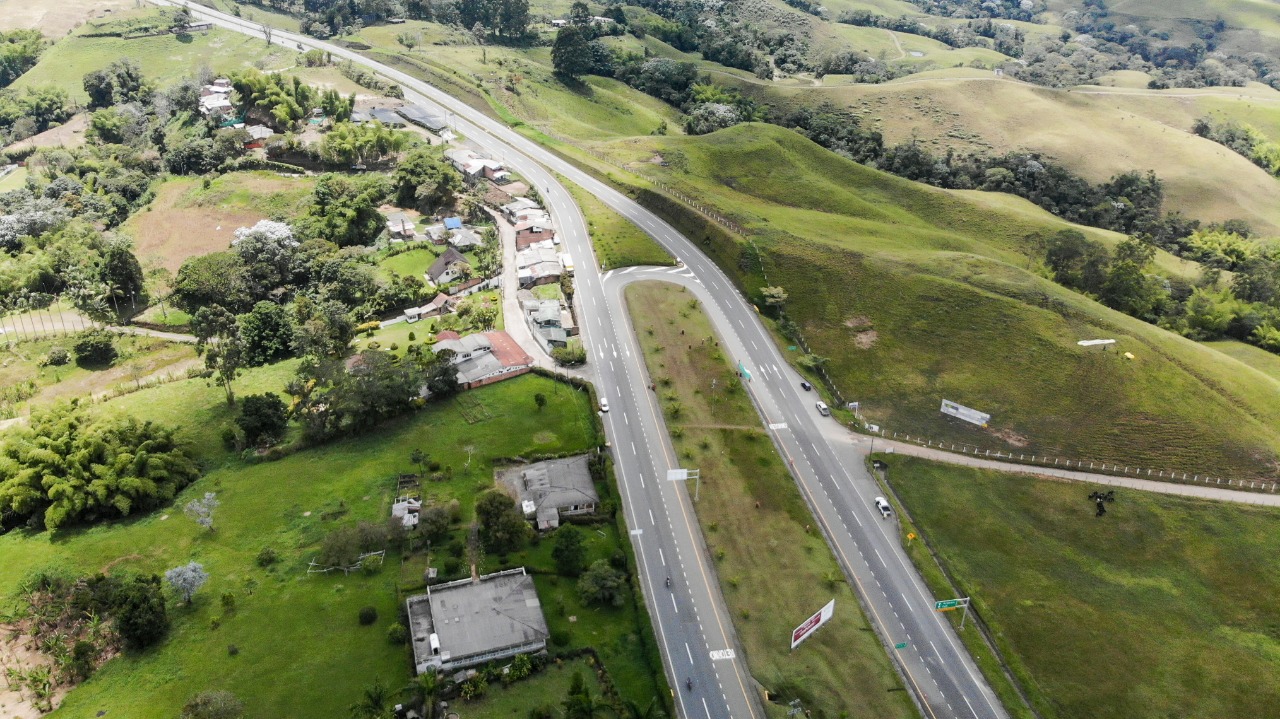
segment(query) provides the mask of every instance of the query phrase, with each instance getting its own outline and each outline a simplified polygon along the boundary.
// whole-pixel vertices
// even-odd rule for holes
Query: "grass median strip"
[[[770,693],[769,716],[784,716],[787,702],[797,698],[816,717],[916,717],[916,712],[828,547],[823,540],[795,484],[773,446],[698,302],[683,288],[668,283],[644,282],[628,286],[625,297],[681,465],[702,470],[696,511],[751,674]],[[790,650],[789,631],[834,597],[836,602],[835,618],[794,651]]]

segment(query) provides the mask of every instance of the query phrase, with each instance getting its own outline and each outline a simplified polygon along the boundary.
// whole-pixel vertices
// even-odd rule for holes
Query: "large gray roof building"
[[[533,580],[522,567],[471,579],[465,579],[428,588],[427,593],[410,597],[406,602],[417,674],[432,670],[449,672],[521,654],[545,650],[548,631]]]

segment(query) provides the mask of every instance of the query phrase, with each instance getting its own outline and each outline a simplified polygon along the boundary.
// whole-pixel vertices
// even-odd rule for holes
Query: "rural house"
[[[386,215],[386,224],[387,230],[393,238],[404,239],[414,239],[415,235],[415,226],[413,222],[405,212],[394,212]]]
[[[526,517],[534,521],[537,529],[543,531],[558,528],[563,517],[595,513],[599,500],[589,468],[587,455],[549,460],[531,464],[517,470],[508,470],[503,478],[504,482],[515,490],[521,510]]]
[[[427,276],[434,285],[441,286],[459,278],[461,274],[461,267],[468,264],[466,258],[454,248],[447,248],[427,270]]]
[[[416,673],[451,672],[490,662],[497,662],[519,654],[544,651],[549,633],[532,577],[522,567],[477,577],[459,580],[428,588],[426,593],[407,598],[406,606]]]

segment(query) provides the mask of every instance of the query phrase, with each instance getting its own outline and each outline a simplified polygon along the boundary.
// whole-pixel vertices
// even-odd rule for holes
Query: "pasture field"
[[[1280,618],[1270,598],[1280,587],[1280,574],[1271,558],[1280,547],[1274,528],[1280,517],[1278,510],[1119,489],[1105,516],[1097,519],[1087,495],[1100,486],[984,471],[892,455],[877,455],[889,463],[888,480],[910,517],[901,530],[921,536],[907,549],[938,591],[947,591],[933,568],[935,555],[963,595],[971,595],[976,610],[1040,716],[1049,719],[1162,719],[1169,716],[1264,716],[1280,701],[1280,682],[1239,669],[1273,667],[1280,653],[1273,627]]]
[[[35,67],[16,80],[11,86],[20,89],[28,86],[53,85],[65,90],[74,101],[85,103],[89,99],[82,85],[83,75],[126,56],[137,62],[143,74],[163,88],[205,65],[220,73],[256,66],[276,70],[293,67],[296,53],[277,47],[268,48],[261,39],[256,40],[234,32],[216,29],[185,36],[167,35],[130,39],[115,37],[88,37],[83,35],[88,25],[47,49]]]
[[[700,467],[703,478],[695,510],[735,629],[753,676],[780,700],[765,706],[771,717],[785,716],[786,702],[798,697],[817,716],[917,717],[875,634],[869,628],[859,605],[821,534],[808,529],[813,520],[800,493],[766,433],[727,357],[711,347],[714,331],[696,300],[679,285],[645,281],[625,288],[627,305],[681,463]],[[789,630],[834,596],[838,609],[833,619],[798,650],[789,650]],[[692,338],[699,342],[694,351],[678,350]],[[717,389],[710,389],[710,378],[718,378]]]
[[[260,220],[275,217],[282,219],[295,217],[304,210],[314,181],[307,178],[290,178],[263,171],[229,173],[218,176],[206,189],[199,178],[173,177],[158,185],[152,202],[132,215],[122,226],[122,232],[134,238],[135,253],[144,265],[157,265],[176,272],[184,260],[191,257],[228,249],[238,228],[251,226]]]
[[[1248,220],[1262,235],[1280,235],[1280,183],[1245,158],[1227,148],[1190,132],[1195,119],[1210,114],[1253,124],[1266,133],[1280,133],[1280,92],[1259,86],[1226,89],[1149,91],[1099,87],[1056,90],[993,77],[987,70],[976,77],[915,75],[880,85],[825,84],[821,87],[787,87],[716,77],[760,101],[781,105],[828,102],[856,111],[865,125],[879,130],[890,145],[915,139],[939,155],[949,148],[994,155],[1014,151],[1037,151],[1096,183],[1123,172],[1152,170],[1165,183],[1167,208],[1207,222],[1238,218]]]
[[[16,531],[0,537],[0,595],[11,596],[22,579],[37,569],[57,567],[76,572],[123,570],[154,573],[191,560],[202,562],[212,578],[191,607],[170,605],[174,626],[168,639],[150,651],[118,657],[69,695],[58,716],[91,717],[102,711],[144,718],[173,716],[191,694],[211,687],[235,692],[256,716],[333,716],[333,708],[349,705],[363,687],[380,679],[397,690],[408,682],[407,648],[387,642],[387,626],[398,619],[398,556],[393,553],[380,571],[370,574],[308,575],[305,570],[322,537],[337,525],[357,520],[380,521],[386,516],[397,472],[411,471],[410,452],[419,447],[456,471],[453,480],[424,487],[434,501],[461,500],[467,518],[480,487],[492,483],[491,462],[498,457],[586,450],[598,442],[589,401],[581,392],[555,391],[552,380],[528,375],[465,394],[467,400],[485,408],[486,419],[474,424],[464,420],[462,405],[450,399],[361,436],[294,453],[278,461],[253,464],[230,459],[185,490],[173,507],[130,520],[51,534]],[[216,436],[219,420],[191,407],[203,399],[222,403],[218,387],[203,395],[191,391],[197,380],[142,391],[104,404],[101,411],[126,410],[142,417],[183,424],[187,430]],[[184,518],[178,506],[207,491],[216,491],[221,502],[212,533]],[[240,380],[240,391],[279,389],[291,362],[260,370],[252,381]],[[367,604],[376,608],[380,619],[370,627],[359,626],[356,610]],[[280,562],[264,570],[254,559],[267,545],[279,552]],[[535,391],[546,394],[549,403],[537,413],[515,409],[532,406]],[[217,598],[228,591],[236,596],[236,610],[225,612]],[[603,621],[624,632],[620,613]],[[635,661],[618,652],[616,662]]]
[[[1280,449],[1280,388],[1268,377],[1213,350],[1111,310],[1039,276],[1039,238],[1069,226],[1017,198],[975,193],[950,193],[901,180],[839,158],[791,132],[765,125],[745,125],[698,138],[655,138],[618,145],[615,156],[626,160],[661,153],[670,167],[637,162],[630,167],[684,190],[745,225],[763,256],[763,267],[739,246],[717,249],[719,259],[753,295],[764,284],[782,286],[790,295],[787,309],[844,394],[860,401],[870,420],[892,431],[990,448],[1193,472],[1248,477],[1268,476]],[[949,421],[936,409],[944,397],[993,414],[992,427],[984,429]],[[1087,351],[1075,342],[1096,337],[1115,338],[1135,359]],[[1106,242],[1109,234],[1084,230]]]
[[[195,353],[191,346],[146,336],[120,335],[114,342],[120,357],[109,367],[80,367],[73,360],[64,366],[41,366],[41,360],[56,346],[70,351],[75,340],[70,337],[55,337],[0,344],[0,419],[28,414],[31,408],[52,404],[57,400],[127,391],[170,375],[181,376],[187,368],[196,365]]]

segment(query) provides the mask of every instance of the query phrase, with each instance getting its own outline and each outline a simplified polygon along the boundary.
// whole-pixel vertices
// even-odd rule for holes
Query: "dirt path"
[[[899,40],[894,32],[886,28],[884,31],[888,34],[899,54],[898,60],[906,58],[907,54],[901,45]]]

